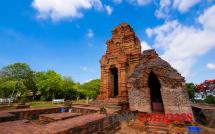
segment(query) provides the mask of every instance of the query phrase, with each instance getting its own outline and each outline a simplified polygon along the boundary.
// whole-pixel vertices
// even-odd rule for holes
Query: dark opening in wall
[[[114,68],[110,68],[110,72],[111,76],[110,74],[111,79],[111,83],[113,92],[113,97],[116,97],[118,94],[118,70],[115,66]]]
[[[152,112],[164,112],[163,101],[162,102],[161,90],[160,92],[161,85],[156,75],[152,72],[150,72],[148,79],[148,86],[150,89],[151,98],[151,102]]]

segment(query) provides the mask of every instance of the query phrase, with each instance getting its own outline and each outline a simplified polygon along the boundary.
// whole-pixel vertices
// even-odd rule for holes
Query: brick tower
[[[124,23],[122,23],[112,30],[112,38],[106,42],[107,48],[106,52],[103,56],[100,61],[101,69],[101,85],[100,94],[98,97],[99,100],[108,100],[113,98],[119,102],[126,100],[128,100],[128,92],[126,87],[128,78],[134,71],[136,67],[140,62],[141,56],[141,44],[139,40],[136,36],[132,28],[128,24]]]

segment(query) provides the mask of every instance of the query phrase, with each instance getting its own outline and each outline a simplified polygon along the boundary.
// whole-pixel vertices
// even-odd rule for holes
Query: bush
[[[211,104],[215,104],[215,97],[211,95],[209,95],[209,97],[208,95],[204,101],[206,103]]]

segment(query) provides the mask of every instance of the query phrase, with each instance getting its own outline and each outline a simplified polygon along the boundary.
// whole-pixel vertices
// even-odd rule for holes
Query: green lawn
[[[52,104],[52,102],[50,101],[35,101],[31,102],[27,102],[27,104],[30,104],[31,109],[32,108],[50,108],[55,107],[64,106],[64,103],[60,104]],[[12,106],[17,105],[17,103],[13,103],[10,107],[7,107],[7,105],[8,104],[2,105],[0,105],[0,110],[3,109],[3,108],[6,109],[14,109],[14,107]],[[78,101],[74,100],[73,99],[72,104],[87,104],[86,100],[83,99]],[[3,107],[5,107],[7,108],[5,108]]]
[[[31,102],[29,103],[31,108],[48,108],[62,106],[65,104],[52,104],[52,102],[48,102],[42,101],[40,102]]]
[[[29,103],[32,109],[33,108],[49,108],[53,107],[64,106],[63,102],[62,104],[52,104],[52,102],[50,101],[38,101],[36,102],[31,102]],[[75,104],[87,104],[86,101],[87,100],[80,100],[78,101],[72,101],[74,105]]]

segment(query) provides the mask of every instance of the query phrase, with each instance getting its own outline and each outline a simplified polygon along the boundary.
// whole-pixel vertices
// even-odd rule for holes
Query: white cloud
[[[146,5],[152,2],[154,0],[111,0],[116,4],[120,4],[124,1],[129,3],[132,4],[142,6]]]
[[[142,41],[141,44],[141,51],[147,50],[152,48],[144,41]]]
[[[85,72],[93,73],[96,72],[92,69],[86,66],[81,66],[80,69]]]
[[[38,11],[38,15],[37,17],[41,19],[45,19],[49,18],[53,20],[53,21],[57,21],[61,19],[70,18],[79,18],[83,16],[83,15],[82,11],[85,10],[94,8],[94,9],[98,10],[102,10],[103,8],[103,6],[100,0],[34,0],[32,4],[33,7]]]
[[[189,76],[190,73],[193,65],[199,56],[203,55],[209,51],[210,50],[215,48],[215,30],[210,30],[215,28],[215,23],[213,23],[215,19],[215,15],[214,14],[215,10],[215,6],[211,6],[213,7],[208,8],[203,14],[199,16],[198,21],[199,19],[199,24],[202,27],[187,26],[180,23],[177,20],[173,21],[166,22],[166,23],[160,26],[153,29],[147,29],[146,31],[149,37],[153,37],[155,38],[155,42],[154,46],[157,48],[161,48],[164,52],[161,57],[166,60],[181,73],[185,76]]]
[[[203,25],[204,29],[207,29],[209,31],[214,32],[215,28],[215,6],[212,6],[212,7],[205,11],[204,10],[203,16],[202,14],[199,18],[199,22],[202,24],[205,24]]]
[[[87,34],[88,38],[93,38],[94,36],[94,31],[93,33],[92,29],[89,29]]]
[[[113,8],[110,6],[105,6],[105,9],[108,15],[111,15],[113,11]]]
[[[160,5],[159,9],[155,11],[155,15],[159,18],[167,18],[168,15],[170,11],[170,7],[169,7],[171,4],[171,0],[160,0]]]
[[[207,66],[207,68],[211,70],[215,70],[215,64],[213,63],[208,63]]]
[[[142,6],[146,5],[152,2],[154,0],[112,0],[113,2],[113,3],[117,4],[121,4],[123,1],[128,3],[131,4]]]
[[[187,12],[190,8],[197,4],[201,2],[201,0],[174,0],[173,5],[173,7],[177,9],[181,12],[184,13],[182,12]]]
[[[85,80],[81,83],[86,83],[91,81],[95,79],[90,78],[90,79]]]
[[[128,2],[132,4],[136,4],[142,6],[150,3],[152,0],[127,0]]]
[[[83,71],[87,71],[89,69],[85,66],[83,66],[79,68]]]
[[[171,10],[177,10],[181,13],[183,13],[187,12],[194,6],[200,3],[202,1],[200,0],[160,0],[159,7],[160,8],[155,11],[155,15],[159,18],[168,18],[170,14]]]

